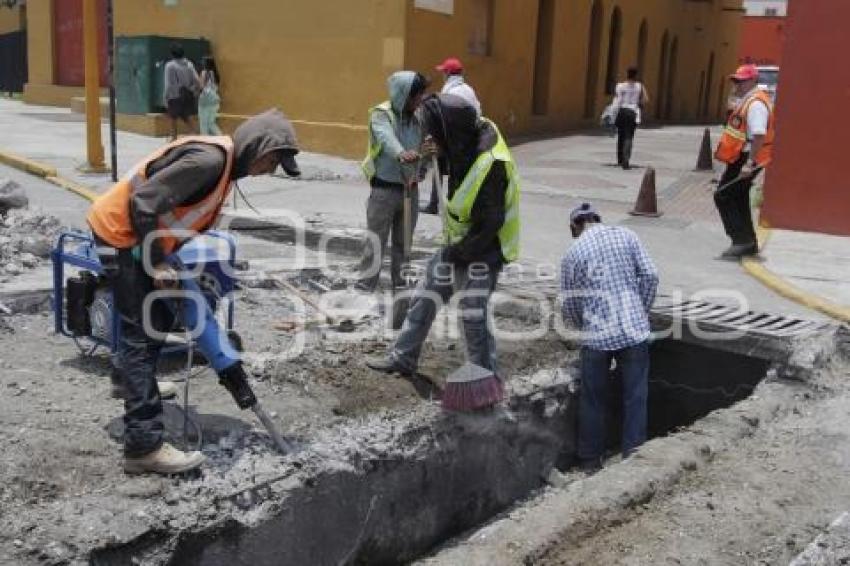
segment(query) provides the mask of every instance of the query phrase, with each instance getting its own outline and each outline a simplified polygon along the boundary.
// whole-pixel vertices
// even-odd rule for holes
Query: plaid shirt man
[[[583,345],[594,350],[612,351],[630,347],[647,340],[651,334],[648,314],[656,294],[658,282],[658,272],[647,252],[633,232],[621,227],[593,224],[588,226],[562,259],[561,270],[562,311],[564,318],[582,331]]]

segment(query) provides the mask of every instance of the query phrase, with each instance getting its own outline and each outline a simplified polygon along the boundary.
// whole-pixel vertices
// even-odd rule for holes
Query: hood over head
[[[460,183],[479,154],[495,146],[495,133],[487,123],[479,119],[475,108],[464,99],[458,96],[449,94],[438,94],[427,97],[423,102],[421,108],[424,129],[427,135],[431,135],[440,147],[449,164],[450,184]]]
[[[387,83],[391,104],[393,109],[397,114],[401,115],[410,94],[413,83],[416,77],[416,73],[412,71],[399,71],[394,73],[388,78]]]
[[[280,155],[290,167],[294,160],[294,155],[298,153],[298,144],[294,129],[291,123],[279,109],[271,109],[248,119],[237,128],[232,137],[234,143],[235,159],[231,178],[238,179],[247,176],[252,163],[257,159],[270,152],[283,150]]]

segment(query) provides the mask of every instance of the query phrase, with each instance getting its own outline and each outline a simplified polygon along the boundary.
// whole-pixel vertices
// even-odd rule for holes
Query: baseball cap
[[[750,64],[746,64],[739,67],[734,74],[728,76],[730,80],[739,81],[745,81],[759,78],[759,73],[758,68],[754,65]]]
[[[586,218],[595,217],[597,221],[602,219],[596,209],[589,203],[585,202],[571,211],[570,216],[570,223],[575,224],[578,220]]]
[[[297,177],[301,175],[300,169],[295,159],[295,155],[299,152],[293,149],[285,149],[280,152],[281,156],[280,163],[286,174],[292,177]]]
[[[435,68],[437,70],[446,73],[454,73],[463,71],[463,66],[460,60],[456,58],[451,57],[448,58]]]

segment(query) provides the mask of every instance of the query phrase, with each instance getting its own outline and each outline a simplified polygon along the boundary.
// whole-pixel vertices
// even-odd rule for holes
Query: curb
[[[8,152],[0,151],[0,162],[9,166],[43,178],[54,177],[58,176],[55,168],[51,166],[42,164],[24,157],[19,156]]]
[[[790,283],[768,269],[757,260],[750,258],[744,258],[741,263],[744,270],[767,287],[782,296],[806,307],[843,322],[850,323],[850,308],[833,302],[803,290]],[[758,227],[758,239],[762,246],[766,245],[771,233],[770,228]]]
[[[76,182],[60,176],[55,167],[43,164],[33,160],[0,150],[0,163],[4,164],[30,174],[43,178],[45,181],[74,193],[91,202],[98,196],[98,193]]]

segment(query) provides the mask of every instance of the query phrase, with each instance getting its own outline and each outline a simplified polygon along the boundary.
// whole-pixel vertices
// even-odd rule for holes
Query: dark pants
[[[367,226],[369,231],[377,237],[377,243],[372,237],[365,241],[360,267],[361,278],[358,286],[363,290],[373,291],[377,285],[388,239],[391,234],[391,279],[394,286],[400,286],[402,282],[401,272],[404,262],[404,237],[403,200],[404,190],[400,188],[372,187],[367,207]],[[418,190],[415,184],[411,192],[411,232],[415,229],[418,213]]]
[[[161,400],[155,376],[157,362],[163,344],[150,338],[143,327],[143,303],[146,296],[154,290],[152,278],[146,273],[141,263],[133,258],[130,250],[118,250],[117,256],[101,256],[100,260],[114,295],[115,308],[120,318],[120,332],[121,336],[115,368],[125,389],[124,450],[127,457],[138,457],[158,449],[162,443],[163,427]],[[151,304],[150,321],[153,328],[160,332],[167,331],[173,327],[174,316],[164,301],[156,301]]]
[[[637,126],[637,115],[635,111],[628,108],[621,108],[618,112],[615,122],[618,134],[617,143],[617,164],[627,168],[631,159],[633,140]]]
[[[413,295],[407,316],[391,353],[396,362],[414,372],[417,368],[422,346],[428,335],[432,324],[440,307],[449,302],[456,288],[461,295],[458,306],[462,319],[467,352],[467,361],[498,374],[495,339],[488,324],[488,306],[490,297],[495,287],[502,267],[500,263],[490,265],[486,263],[472,264],[472,267],[454,265],[445,261],[443,248],[429,261],[425,277],[419,284]]]
[[[594,350],[586,347],[581,349],[581,381],[579,411],[579,431],[578,456],[583,463],[600,463],[605,451],[607,406],[609,395],[609,386],[612,381],[610,369],[612,359],[616,360],[623,387],[623,417],[622,450],[623,456],[627,457],[646,440],[647,416],[647,399],[649,364],[649,354],[648,341],[631,347],[613,351]]]
[[[747,245],[756,243],[756,236],[750,206],[750,192],[753,182],[752,178],[743,179],[727,186],[731,181],[740,176],[741,170],[749,158],[749,153],[743,153],[736,162],[728,165],[720,180],[718,189],[714,195],[715,204],[719,213],[726,233],[735,245]]]

